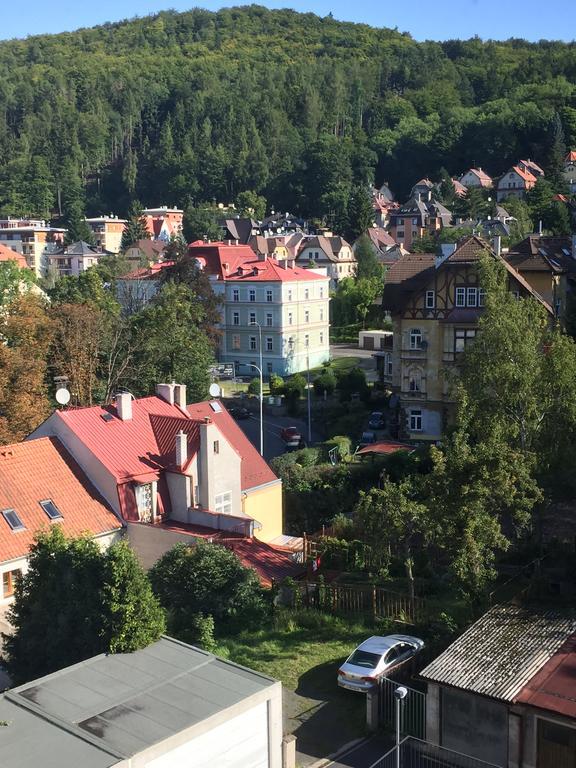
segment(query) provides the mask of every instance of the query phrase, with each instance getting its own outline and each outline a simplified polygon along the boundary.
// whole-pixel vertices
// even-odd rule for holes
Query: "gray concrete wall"
[[[179,543],[194,544],[195,540],[193,536],[152,526],[143,523],[127,522],[127,529],[128,541],[135,552],[142,567],[148,570],[154,565],[159,558]]]

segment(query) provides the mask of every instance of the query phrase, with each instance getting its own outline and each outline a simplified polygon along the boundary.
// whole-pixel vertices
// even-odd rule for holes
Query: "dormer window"
[[[41,507],[46,513],[50,520],[62,519],[63,516],[55,504],[52,500],[45,500],[39,502]]]
[[[136,484],[135,489],[136,502],[138,511],[139,519],[142,522],[149,523],[153,522],[154,512],[154,483],[146,483],[144,484]]]
[[[18,531],[25,530],[25,526],[14,509],[6,509],[2,510],[2,514],[12,531]]]

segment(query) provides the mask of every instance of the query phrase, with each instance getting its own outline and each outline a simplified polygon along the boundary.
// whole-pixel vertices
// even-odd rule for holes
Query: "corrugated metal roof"
[[[550,610],[546,611],[533,607],[504,604],[491,608],[445,651],[422,671],[422,678],[506,701],[513,701],[526,684],[547,662],[576,629],[576,618]]]

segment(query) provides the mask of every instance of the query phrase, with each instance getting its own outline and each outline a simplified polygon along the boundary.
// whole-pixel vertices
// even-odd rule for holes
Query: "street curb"
[[[349,742],[342,747],[336,752],[309,765],[305,768],[324,768],[333,762],[346,755],[361,744],[370,741],[374,736],[370,736],[368,737],[362,737]]]

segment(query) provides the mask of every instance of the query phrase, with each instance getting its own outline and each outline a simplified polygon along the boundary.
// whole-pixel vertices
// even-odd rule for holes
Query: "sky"
[[[302,12],[313,12],[323,16],[331,12],[336,19],[366,23],[375,26],[397,27],[401,31],[409,32],[417,40],[441,40],[455,38],[465,39],[477,35],[482,38],[505,39],[512,37],[534,40],[545,39],[575,40],[576,34],[576,2],[572,0],[424,0],[413,0],[409,3],[397,0],[277,0],[260,0],[260,4],[272,8],[289,7]],[[93,0],[89,2],[74,0],[26,0],[23,5],[9,0],[2,0],[2,22],[0,26],[0,39],[65,31],[148,14],[167,9],[187,10],[193,7],[195,0]],[[211,10],[232,5],[246,4],[251,0],[236,0],[230,3],[219,0],[196,0],[198,6]]]

